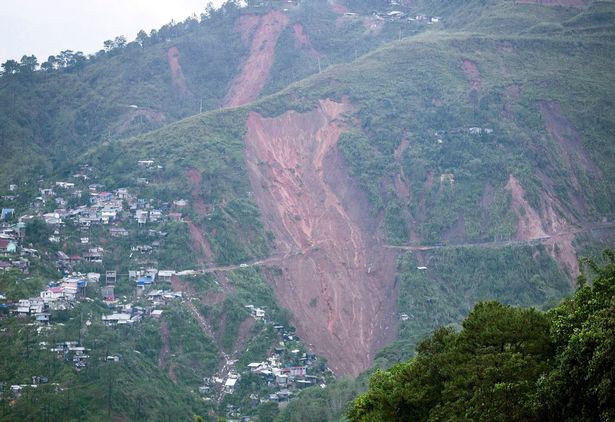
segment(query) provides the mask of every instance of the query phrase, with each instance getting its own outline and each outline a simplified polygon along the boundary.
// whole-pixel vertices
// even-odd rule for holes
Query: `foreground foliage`
[[[580,286],[575,295],[547,313],[489,302],[479,303],[464,321],[459,332],[446,328],[437,329],[433,336],[420,344],[415,358],[385,371],[377,371],[371,378],[369,390],[354,401],[349,412],[350,419],[355,421],[448,420],[537,420],[570,421],[611,420],[615,415],[614,398],[615,352],[615,253],[607,250],[604,254],[606,263],[600,267],[588,260],[593,279],[590,285],[585,275],[580,278]]]

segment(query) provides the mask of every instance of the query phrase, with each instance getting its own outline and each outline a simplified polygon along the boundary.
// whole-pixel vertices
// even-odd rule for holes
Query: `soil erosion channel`
[[[325,100],[313,111],[302,113],[289,111],[277,117],[265,118],[253,111],[247,119],[246,153],[250,182],[267,228],[276,235],[276,249],[287,256],[281,265],[282,271],[270,271],[269,277],[280,303],[292,312],[299,336],[317,352],[328,358],[329,365],[336,373],[354,375],[369,367],[376,352],[395,337],[396,297],[394,287],[396,252],[383,248],[376,231],[377,225],[370,213],[366,197],[356,186],[345,171],[336,144],[344,128],[343,113],[350,110],[350,104]]]

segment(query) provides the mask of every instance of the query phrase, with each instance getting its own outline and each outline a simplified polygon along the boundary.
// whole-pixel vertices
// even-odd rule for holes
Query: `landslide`
[[[265,225],[276,235],[276,249],[286,256],[279,273],[270,277],[279,303],[292,311],[299,335],[318,352],[327,357],[331,368],[337,373],[355,375],[369,367],[376,352],[395,337],[395,319],[396,299],[393,284],[395,276],[396,255],[382,247],[366,198],[345,172],[336,144],[345,126],[343,115],[351,109],[350,103],[324,100],[314,110],[303,113],[289,111],[276,117],[266,118],[255,112],[250,113],[247,122],[246,157],[249,176],[255,199],[262,213]]]
[[[174,89],[175,89],[179,96],[183,97],[187,97],[193,95],[187,85],[186,81],[180,62],[180,53],[178,48],[174,46],[170,48],[167,52],[167,59]]]
[[[224,107],[234,107],[249,103],[257,98],[267,80],[273,62],[275,50],[279,36],[288,23],[288,17],[280,11],[272,11],[263,16],[247,15],[241,16],[236,28],[240,32],[243,43],[247,43],[251,37],[249,57],[244,62],[238,75],[232,82],[224,102]]]

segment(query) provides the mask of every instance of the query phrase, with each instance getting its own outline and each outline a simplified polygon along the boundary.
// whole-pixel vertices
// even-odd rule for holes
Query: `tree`
[[[115,48],[123,48],[126,44],[127,41],[125,37],[123,36],[119,36],[115,38],[114,43]]]
[[[63,50],[65,51],[61,51],[59,55],[57,56],[57,60],[59,67],[65,68],[70,66],[73,62],[74,52],[71,50]]]
[[[38,65],[38,61],[36,57],[37,56],[32,55],[28,56],[29,55],[25,55],[21,57],[20,66],[20,71],[24,73],[31,73],[35,71]]]
[[[140,30],[137,35],[136,39],[138,43],[141,47],[144,47],[145,44],[148,38],[148,37],[147,33],[143,30]]]
[[[43,220],[39,219],[34,219],[26,224],[25,233],[25,242],[30,243],[37,246],[44,246],[49,244],[48,238],[54,233],[49,227]]]
[[[113,40],[107,40],[103,42],[104,49],[106,52],[110,52],[114,47],[115,46]]]
[[[553,370],[542,381],[539,385],[538,403],[543,406],[545,415],[549,415],[551,420],[570,421],[615,420],[615,339],[615,253],[608,249],[604,254],[605,265],[599,267],[593,260],[584,260],[594,278],[591,284],[587,284],[587,275],[582,275],[579,280],[581,286],[572,299],[565,301],[548,313],[552,320],[551,335],[557,348],[557,354]]]
[[[83,53],[83,52],[79,51],[75,53],[74,54],[70,63],[70,67],[75,70],[78,71],[84,68],[87,61],[87,59]]]
[[[20,66],[18,62],[14,60],[7,60],[6,62],[2,64],[3,73],[6,74],[14,74],[19,72],[20,68]]]
[[[451,420],[519,421],[615,421],[615,294],[615,252],[606,250],[602,268],[592,261],[584,260],[594,274],[591,285],[587,284],[587,274],[578,279],[581,286],[574,296],[547,313],[529,309],[519,309],[493,302],[478,304],[464,321],[461,332],[443,328],[418,346],[416,358],[385,371],[378,371],[371,377],[369,390],[354,401],[348,415],[352,421]]]
[[[47,72],[48,72],[52,71],[56,69],[58,65],[58,62],[55,56],[51,55],[50,55],[47,60],[41,64],[41,69]]]

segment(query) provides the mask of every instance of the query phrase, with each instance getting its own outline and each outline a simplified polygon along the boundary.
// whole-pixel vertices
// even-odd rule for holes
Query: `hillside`
[[[182,222],[171,226],[173,237],[163,241],[156,261],[166,268],[206,272],[206,282],[186,278],[172,288],[190,292],[197,304],[189,312],[213,343],[212,352],[218,371],[230,360],[264,359],[278,339],[267,327],[252,329],[246,305],[266,306],[278,322],[294,327],[306,351],[323,356],[334,374],[355,376],[375,365],[386,366],[411,357],[418,342],[438,327],[459,324],[479,300],[498,300],[505,304],[547,309],[572,292],[579,272],[577,258],[613,244],[615,105],[613,2],[521,2],[496,0],[456,3],[436,1],[400,2],[404,18],[395,17],[392,5],[350,0],[346,3],[301,2],[288,8],[249,6],[212,15],[169,40],[139,47],[139,53],[162,66],[155,69],[125,47],[87,64],[80,72],[36,73],[26,82],[21,73],[2,76],[4,110],[10,89],[28,94],[13,96],[15,114],[5,113],[5,130],[22,137],[25,165],[15,158],[2,165],[3,174],[14,172],[32,181],[32,171],[45,172],[43,180],[62,180],[87,167],[89,178],[111,192],[125,187],[158,208],[185,200]],[[39,119],[23,120],[20,110],[46,113],[39,90],[59,91],[76,81],[89,88],[74,97],[75,105],[56,106],[44,132]],[[72,120],[93,86],[106,92],[101,120],[79,136]],[[117,256],[105,268],[128,270],[138,264],[127,243],[113,245]],[[191,42],[204,49],[198,35],[229,44],[212,60],[190,50]],[[127,71],[150,68],[152,77],[135,81],[108,70],[111,66]],[[247,406],[248,389],[219,403]],[[160,101],[150,109],[165,116],[157,120],[143,110],[140,99]],[[114,113],[107,112],[118,100],[139,107]],[[298,397],[306,404],[319,394],[310,389]],[[7,148],[21,146],[12,136],[3,136]],[[179,349],[178,371],[189,365]],[[208,76],[204,63],[225,75]],[[58,151],[58,157],[44,157],[49,147]],[[198,386],[186,375],[185,388]],[[51,134],[56,126],[71,135]],[[252,336],[259,352],[249,352]],[[206,111],[190,117],[201,103]],[[201,367],[204,377],[218,372]],[[96,71],[112,75],[94,77]]]

